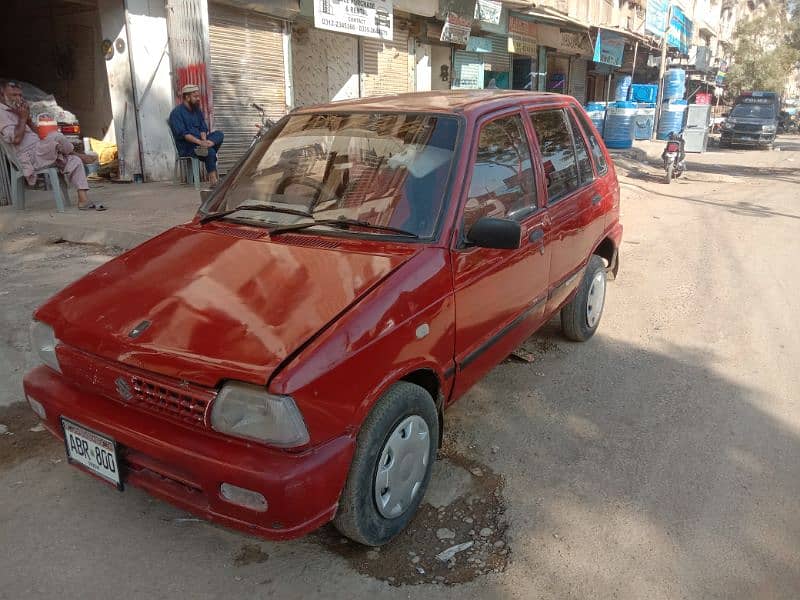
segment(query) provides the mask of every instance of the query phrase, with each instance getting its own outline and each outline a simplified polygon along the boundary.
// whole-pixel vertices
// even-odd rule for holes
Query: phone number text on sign
[[[317,28],[373,38],[391,40],[393,36],[393,6],[391,0],[314,0],[314,21]]]

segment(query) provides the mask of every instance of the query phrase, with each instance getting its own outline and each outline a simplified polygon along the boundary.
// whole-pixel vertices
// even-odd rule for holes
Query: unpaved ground
[[[25,446],[0,467],[0,598],[76,597],[105,598],[112,589],[128,598],[398,598],[622,598],[797,598],[800,585],[800,338],[797,257],[800,253],[800,142],[784,139],[782,152],[737,151],[690,157],[690,173],[670,186],[663,185],[657,168],[627,163],[622,178],[625,233],[620,278],[612,284],[600,332],[587,344],[566,343],[554,321],[525,345],[533,362],[515,359],[504,362],[447,413],[446,444],[425,505],[408,534],[378,553],[343,542],[330,526],[298,542],[268,543],[200,522],[134,489],[119,493],[65,466],[58,447],[23,421],[9,421],[25,438]],[[0,348],[0,404],[19,400],[18,373],[31,361],[24,351],[29,310],[50,292],[103,259],[99,250],[32,245],[0,256],[3,288],[15,281],[15,301],[0,295],[5,323]],[[491,529],[486,541],[457,555],[452,566],[434,557],[449,545],[481,538],[481,529]],[[28,277],[29,267],[38,270],[38,280]],[[41,435],[41,445],[26,441]]]

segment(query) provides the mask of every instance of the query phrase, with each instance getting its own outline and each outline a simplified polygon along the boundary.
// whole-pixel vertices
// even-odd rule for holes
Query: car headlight
[[[774,125],[763,125],[762,127],[762,131],[765,132],[769,133],[777,131],[776,130],[776,126]]]
[[[55,370],[61,372],[55,350],[58,341],[55,336],[53,329],[48,324],[35,320],[31,322],[30,331],[31,346],[45,364]]]
[[[224,385],[213,404],[210,419],[212,428],[216,431],[281,447],[297,447],[308,443],[310,438],[302,416],[293,399],[287,396],[277,396],[268,393],[263,387],[235,382]]]
[[[728,119],[722,123],[722,127],[725,129],[729,129],[731,128],[735,125],[735,121],[731,119]]]

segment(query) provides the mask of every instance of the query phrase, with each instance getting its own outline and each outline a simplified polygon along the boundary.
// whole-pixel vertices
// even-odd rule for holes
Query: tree
[[[792,73],[800,57],[800,47],[795,47],[795,42],[800,42],[800,37],[795,39],[798,30],[794,25],[796,19],[788,20],[786,6],[775,6],[749,21],[739,22],[734,37],[735,47],[733,64],[726,79],[730,93],[737,95],[743,91],[752,90],[783,92],[788,78]]]

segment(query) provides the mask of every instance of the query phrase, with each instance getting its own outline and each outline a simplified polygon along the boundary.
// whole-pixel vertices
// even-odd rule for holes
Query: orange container
[[[58,132],[58,124],[53,118],[45,114],[40,114],[37,123],[37,129],[40,139],[44,139],[51,133]]]

